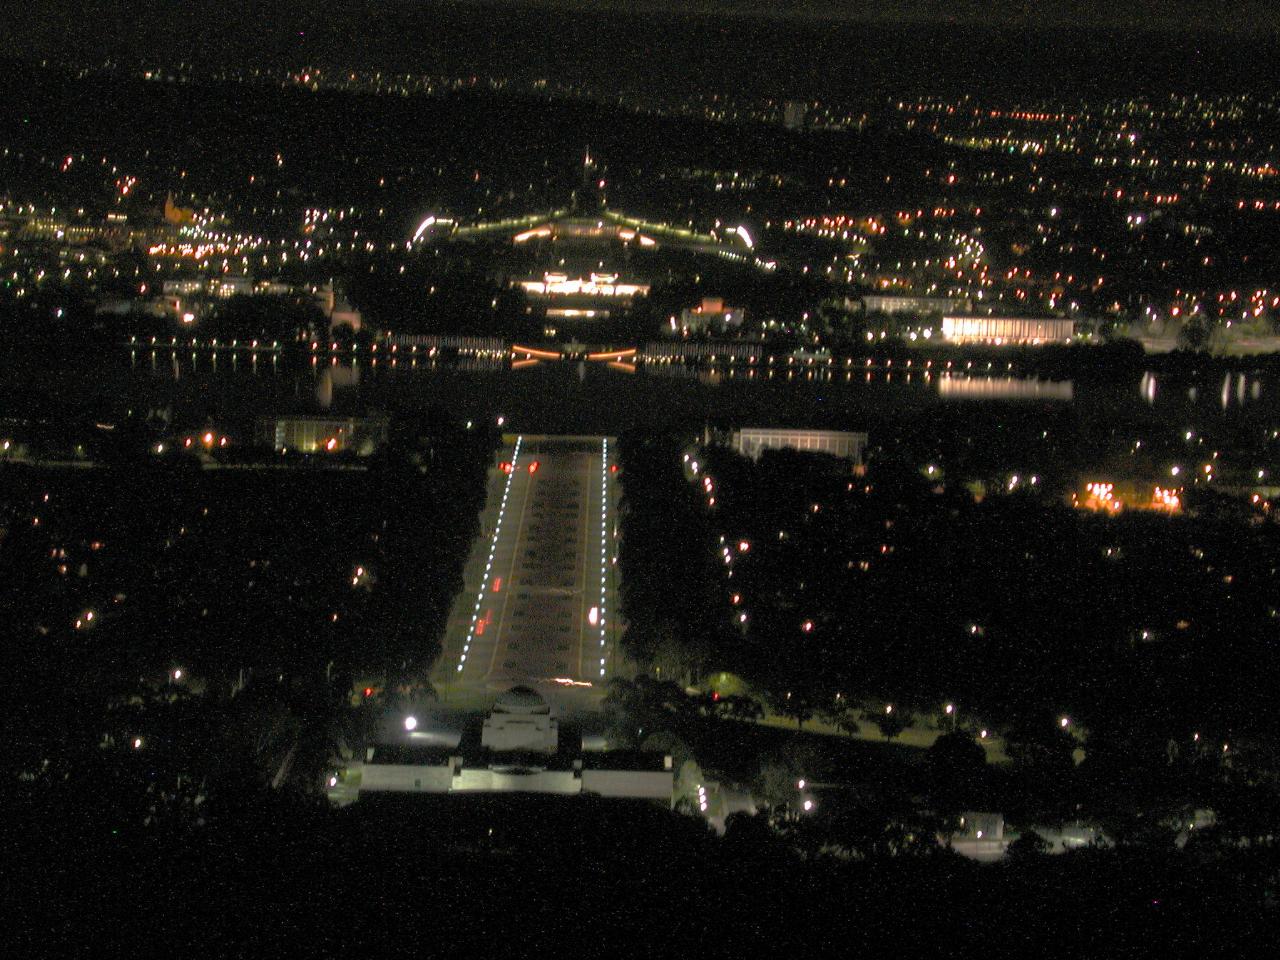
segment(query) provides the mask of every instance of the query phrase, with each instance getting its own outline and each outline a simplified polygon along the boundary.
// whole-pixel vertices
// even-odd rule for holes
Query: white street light
[[[404,726],[407,731],[412,731],[416,729],[418,722],[415,716],[411,715],[405,718],[404,722]]]

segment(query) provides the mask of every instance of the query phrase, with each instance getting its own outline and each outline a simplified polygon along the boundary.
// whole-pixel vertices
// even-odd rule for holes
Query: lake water
[[[999,370],[944,375],[896,370],[840,370],[692,369],[677,365],[633,368],[605,364],[537,363],[513,369],[503,363],[484,361],[378,361],[260,355],[126,351],[104,359],[97,389],[106,396],[208,416],[323,411],[357,414],[373,409],[400,412],[439,407],[469,418],[505,414],[518,429],[541,432],[616,434],[632,426],[699,426],[711,419],[743,425],[900,430],[941,407],[959,408],[981,419],[1014,409],[1075,410],[1084,418],[1114,417],[1117,423],[1189,423],[1202,430],[1217,425],[1249,431],[1280,422],[1280,389],[1271,373],[1231,371],[1171,375],[1149,371],[1063,380],[1008,375]]]
[[[1014,376],[998,369],[950,376],[903,370],[775,370],[738,368],[711,370],[666,366],[632,368],[605,364],[539,363],[517,368],[485,361],[353,362],[301,355],[178,353],[127,349],[105,354],[91,371],[13,366],[0,381],[0,416],[51,418],[111,419],[129,410],[168,409],[180,424],[211,422],[250,430],[256,417],[284,413],[364,414],[372,410],[412,416],[434,409],[468,420],[506,415],[511,428],[528,432],[616,434],[633,427],[677,427],[697,432],[709,421],[738,426],[789,426],[870,431],[875,439],[908,435],[940,417],[979,433],[989,424],[1028,417],[1114,426],[1117,441],[1163,428],[1190,429],[1251,445],[1280,426],[1280,385],[1274,372],[1209,370],[1176,374],[1137,370],[1105,375],[1083,371],[1073,380]]]

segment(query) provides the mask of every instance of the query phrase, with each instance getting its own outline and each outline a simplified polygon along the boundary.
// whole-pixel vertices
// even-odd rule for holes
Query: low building
[[[862,309],[867,313],[879,313],[891,315],[904,313],[917,315],[955,313],[965,308],[967,301],[963,298],[934,297],[901,295],[866,295],[861,298]]]
[[[345,326],[354,332],[360,332],[362,325],[362,314],[344,299],[339,297],[329,317],[329,328],[331,333],[339,327]]]
[[[784,102],[782,116],[784,128],[791,130],[802,129],[805,125],[809,106],[805,102],[792,100]]]
[[[673,317],[668,331],[671,335],[684,336],[706,332],[727,333],[740,329],[745,322],[746,308],[727,306],[720,297],[705,297],[697,307],[682,310],[678,323]]]
[[[166,297],[170,296],[183,297],[198,296],[207,292],[209,284],[208,279],[203,277],[164,280],[162,288]]]
[[[210,291],[213,296],[224,299],[228,299],[235,296],[252,295],[254,291],[254,285],[251,277],[240,275],[227,275],[218,278],[211,283]]]
[[[257,295],[270,296],[286,296],[290,295],[295,291],[292,285],[279,280],[268,279],[255,281],[254,286],[254,293]]]
[[[667,804],[672,802],[674,779],[672,758],[667,755],[641,751],[614,751],[592,752],[584,751],[576,766],[581,783],[581,793],[599,796],[657,800]]]
[[[984,316],[944,316],[942,322],[944,340],[953,343],[982,343],[994,345],[1038,345],[1070,342],[1075,334],[1075,323],[1072,319]]]
[[[729,445],[744,456],[757,460],[766,449],[788,449],[827,454],[850,461],[856,466],[861,466],[869,434],[858,432],[806,429],[762,428],[743,428],[732,433]]]
[[[354,452],[360,455],[368,455],[387,442],[389,422],[387,417],[340,418],[317,416],[262,417],[258,422],[257,440],[260,445],[269,446],[279,452],[322,453]]]

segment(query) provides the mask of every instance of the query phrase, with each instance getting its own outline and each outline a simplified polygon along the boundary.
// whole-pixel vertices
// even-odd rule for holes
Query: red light
[[[501,465],[502,472],[506,473],[510,473],[512,470],[512,463],[503,461]]]
[[[712,697],[713,702],[718,702],[720,699],[720,695],[718,691],[714,691]]]
[[[528,469],[530,474],[536,473],[539,467],[539,461],[535,460],[536,461],[531,462]]]
[[[616,474],[618,470],[618,466],[615,464],[616,465],[611,465],[610,470],[611,473],[615,473]]]
[[[370,687],[365,687],[363,693],[366,698],[373,696],[373,689]]]

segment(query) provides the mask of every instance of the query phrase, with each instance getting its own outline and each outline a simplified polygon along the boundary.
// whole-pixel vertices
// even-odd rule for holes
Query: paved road
[[[483,526],[468,563],[464,589],[455,603],[435,679],[443,696],[457,706],[480,705],[514,684],[532,685],[566,709],[593,708],[612,669],[615,634],[615,558],[616,479],[610,469],[614,462],[613,443],[602,437],[507,437],[491,470]]]

